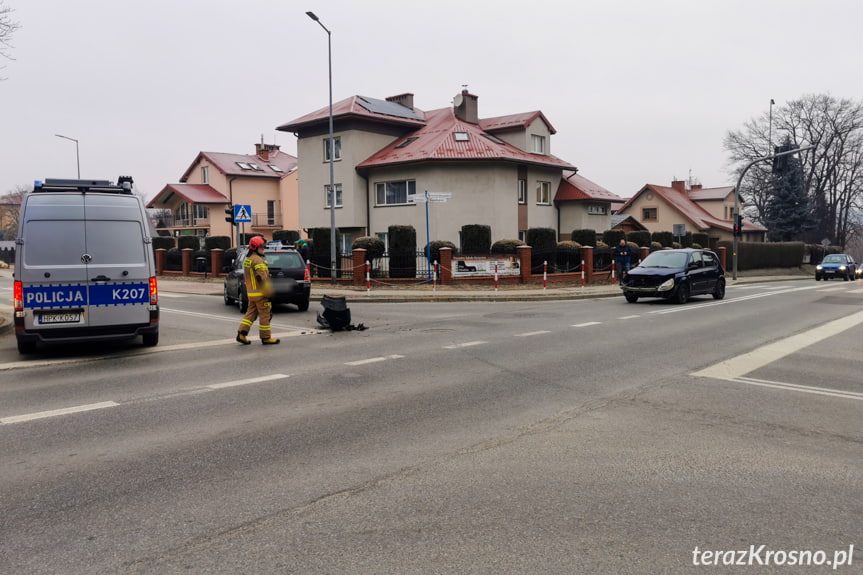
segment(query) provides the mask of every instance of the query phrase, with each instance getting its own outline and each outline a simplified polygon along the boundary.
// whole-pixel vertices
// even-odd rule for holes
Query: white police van
[[[38,343],[88,342],[142,337],[144,346],[156,346],[159,335],[158,294],[152,245],[145,209],[140,198],[131,193],[132,178],[120,177],[116,185],[106,180],[66,180],[50,179],[35,182],[33,191],[22,199],[16,248],[13,291],[14,299],[14,324],[19,353],[34,353]]]

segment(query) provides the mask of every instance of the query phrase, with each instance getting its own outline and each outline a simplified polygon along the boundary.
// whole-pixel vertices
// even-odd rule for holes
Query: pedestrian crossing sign
[[[249,223],[252,221],[251,214],[251,205],[243,205],[235,204],[234,207],[234,223]]]

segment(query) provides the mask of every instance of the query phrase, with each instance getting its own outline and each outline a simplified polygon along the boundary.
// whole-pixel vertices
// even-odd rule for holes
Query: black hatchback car
[[[700,249],[675,249],[656,251],[647,256],[640,264],[629,271],[621,280],[620,286],[627,301],[634,304],[641,297],[656,297],[670,299],[681,304],[687,302],[692,295],[710,294],[717,300],[724,298],[726,282],[724,271],[717,255],[712,251]]]
[[[308,269],[301,255],[293,247],[275,247],[268,245],[265,250],[264,255],[270,273],[273,289],[273,293],[269,300],[274,304],[287,303],[296,305],[300,311],[307,311],[309,306],[311,282]],[[237,255],[224,282],[224,300],[226,305],[237,303],[241,312],[245,313],[248,306],[248,298],[246,294],[245,285],[243,263],[248,252],[248,247],[243,247],[237,250]]]

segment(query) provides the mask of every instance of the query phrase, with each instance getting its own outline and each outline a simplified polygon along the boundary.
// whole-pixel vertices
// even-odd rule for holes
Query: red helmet
[[[249,242],[249,249],[253,251],[257,250],[257,249],[265,244],[264,239],[260,236],[256,236],[251,238]]]

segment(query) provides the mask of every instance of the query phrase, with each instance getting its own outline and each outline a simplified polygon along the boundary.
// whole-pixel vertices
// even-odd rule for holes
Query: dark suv
[[[311,283],[308,269],[303,260],[302,256],[292,247],[279,247],[267,246],[264,256],[268,266],[273,287],[273,293],[269,300],[274,304],[289,303],[296,305],[300,311],[306,311],[309,307],[310,291]],[[237,255],[224,282],[224,300],[226,305],[237,303],[241,312],[245,313],[248,306],[248,298],[246,294],[245,285],[243,263],[248,252],[248,247],[243,247],[237,250]]]
[[[724,299],[726,282],[724,271],[717,255],[713,251],[698,249],[657,250],[649,255],[636,267],[630,270],[621,280],[620,286],[627,301],[634,304],[641,297],[656,297],[670,299],[681,304],[687,302],[691,295],[710,294],[717,300]]]

